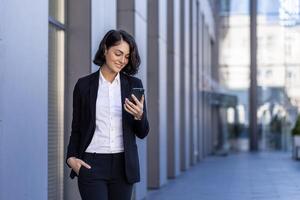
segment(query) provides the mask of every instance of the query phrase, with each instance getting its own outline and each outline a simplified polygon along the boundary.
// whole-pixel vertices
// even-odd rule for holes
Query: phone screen
[[[140,102],[141,99],[144,94],[144,89],[142,88],[132,88],[131,90],[131,94],[133,94]],[[131,100],[134,104],[135,103],[131,96],[130,97],[130,102]]]

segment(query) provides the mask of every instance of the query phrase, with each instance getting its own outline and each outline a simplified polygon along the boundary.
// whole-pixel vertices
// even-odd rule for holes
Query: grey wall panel
[[[197,2],[196,7],[196,42],[195,40],[196,48],[196,72],[195,70],[196,76],[196,80],[195,87],[196,87],[195,91],[197,107],[196,110],[197,115],[196,116],[196,129],[195,154],[195,159],[197,163],[199,160],[199,146],[200,128],[200,120],[199,99],[199,83],[200,79],[199,75],[200,67],[200,57],[199,59],[200,51],[200,40],[199,27],[199,23],[200,7],[199,2]]]
[[[167,129],[168,133],[167,134],[168,141],[167,150],[167,168],[168,178],[174,178],[175,176],[175,164],[174,162],[175,158],[174,150],[175,146],[174,119],[175,114],[174,105],[175,97],[174,99],[175,84],[174,75],[175,71],[174,54],[174,5],[173,0],[168,0],[167,17],[168,24],[167,25],[167,88],[168,86],[167,93]]]
[[[191,51],[192,59],[191,57],[192,65],[191,63],[192,68],[191,73],[191,79],[192,83],[191,84],[191,99],[192,97],[191,119],[192,124],[191,125],[192,128],[190,142],[191,142],[190,146],[191,150],[190,154],[191,162],[192,166],[196,162],[197,150],[197,116],[198,112],[197,108],[198,104],[197,99],[197,2],[198,1],[194,0],[192,2],[192,41]]]
[[[205,154],[206,156],[209,155],[209,149],[210,139],[209,141],[210,135],[210,111],[208,98],[205,98],[205,135],[206,135],[205,142]],[[204,72],[207,77],[205,85],[206,85],[206,90],[209,90],[209,76],[208,78],[209,72],[209,60],[208,62],[209,56],[208,51],[205,51],[205,67]],[[207,27],[207,26],[205,23],[204,30],[204,48],[206,49],[210,48],[208,47],[209,37]]]
[[[206,82],[205,75],[205,64],[206,56],[205,58],[206,53],[205,46],[205,36],[204,31],[205,25],[204,16],[205,15],[201,14],[201,37],[202,45],[201,43],[202,55],[202,70],[201,68],[202,76],[202,90],[205,91],[205,80]],[[201,157],[204,158],[205,156],[205,152],[206,126],[206,120],[205,111],[206,100],[205,95],[202,94],[201,101],[202,101],[201,103],[202,113],[201,111],[202,123],[203,123],[201,128],[202,134],[202,141],[200,146],[201,150]]]
[[[180,86],[180,94],[184,94],[184,90],[185,76],[184,72],[185,62],[185,53],[184,55],[185,50],[185,46],[184,42],[185,36],[185,19],[186,15],[185,10],[185,1],[181,0],[180,1],[180,47],[180,52],[179,52],[181,57],[180,60],[180,68],[179,72],[181,76]],[[180,170],[185,170],[186,166],[185,161],[185,123],[184,124],[185,114],[184,110],[185,104],[185,100],[184,95],[180,95],[180,111],[179,109],[180,115],[179,117],[180,123]]]
[[[0,163],[1,176],[0,183],[0,199],[13,199],[34,200],[47,199],[47,127],[48,113],[47,109],[48,91],[48,62],[47,58],[48,52],[48,1],[44,0],[38,1],[29,0],[25,1],[9,0],[11,1],[1,1],[2,8],[0,13],[1,23],[1,50],[0,65],[2,77],[0,81],[1,89],[1,115],[2,121]]]
[[[122,29],[133,35],[135,34],[135,0],[124,0],[120,1],[117,1],[117,27],[118,29]]]
[[[211,154],[213,149],[213,125],[214,127],[213,121],[213,117],[212,112],[213,114],[213,109],[211,105],[210,104],[209,102],[209,123],[210,129],[209,127],[210,132],[209,137],[209,154]],[[208,73],[212,80],[212,73],[211,56],[211,39],[210,35],[208,35],[209,39],[208,37],[208,70],[209,68]],[[212,91],[212,85],[210,85],[210,91]]]
[[[167,29],[166,31],[167,25],[167,0],[159,0],[159,6],[158,4],[159,14],[159,47],[158,51],[159,59],[159,93],[160,93],[159,97],[160,105],[159,103],[160,123],[159,121],[160,129],[160,185],[166,184],[167,180],[167,168],[166,164],[167,156],[167,115],[166,116],[167,110],[166,111],[167,105],[167,81],[166,83],[167,77]]]
[[[185,151],[184,169],[186,169],[189,167],[190,159],[190,129],[191,131],[190,122],[190,91],[190,70],[191,62],[190,57],[191,35],[191,11],[190,13],[191,6],[190,1],[185,1],[185,11],[184,28],[185,32],[184,43],[184,50],[185,48],[184,57],[184,103],[185,101],[184,108],[185,116],[184,123],[185,131],[184,129],[185,135],[185,139],[184,143]]]
[[[181,17],[180,8],[180,0],[174,0],[174,53],[174,81],[175,79],[174,86],[174,112],[175,110],[174,117],[174,137],[175,135],[174,141],[175,147],[174,145],[175,157],[174,163],[175,167],[174,169],[176,177],[180,172],[180,147],[181,149],[180,142],[180,111],[180,107],[181,103],[180,102],[181,98],[180,100],[181,93],[180,95],[181,75],[180,70],[181,66],[180,65],[181,57],[180,50],[181,46],[180,39],[180,23],[177,22],[179,22]]]
[[[148,187],[153,188],[157,188],[166,183],[167,171],[166,161],[167,159],[167,121],[166,108],[167,104],[166,100],[167,88],[166,82],[167,76],[166,60],[167,56],[166,36],[166,32],[167,20],[166,22],[167,1],[149,0],[148,3],[148,66],[147,70],[148,88],[148,108],[149,122],[151,127],[148,139]]]
[[[180,19],[180,12],[179,5],[180,1],[176,0],[168,0],[168,26],[167,33],[168,31],[167,43],[168,47],[167,54],[167,99],[167,108],[168,142],[168,177],[173,178],[179,174],[179,153],[180,147],[179,142],[180,124],[179,120],[180,102],[180,98],[179,94],[180,88],[179,89],[180,83],[180,53],[179,55],[180,47],[180,25],[178,22]]]
[[[199,123],[198,128],[198,134],[199,132],[198,141],[198,158],[199,160],[203,159],[203,124],[203,92],[202,94],[203,88],[203,51],[205,51],[205,49],[203,49],[203,45],[202,26],[202,22],[203,24],[202,18],[202,14],[203,13],[199,12],[197,17],[198,21],[198,39],[199,37],[198,46],[199,50],[198,55],[198,77],[199,77],[197,85],[198,91],[198,104],[199,102],[198,109],[198,114],[199,118],[198,123]],[[201,8],[201,3],[200,6]]]
[[[72,112],[73,98],[73,90],[76,83],[79,78],[85,76],[91,72],[91,62],[92,58],[91,51],[91,2],[89,1],[72,0],[67,2],[67,24],[68,28],[66,33],[67,37],[66,60],[67,65],[65,81],[66,81],[65,90],[65,153],[67,150],[67,146],[69,142],[69,138],[71,133]],[[70,169],[65,165],[64,199],[69,200],[77,200],[81,199],[79,193],[77,183],[77,178],[73,179],[69,178]],[[82,12],[78,12],[79,9]]]
[[[203,145],[204,157],[206,157],[207,147],[207,118],[207,98],[206,96],[204,97],[203,108],[204,126],[203,125],[204,131],[204,136]],[[204,66],[203,72],[205,77],[204,82],[204,90],[207,90],[207,79],[206,75],[207,61],[207,51],[204,51],[203,56],[203,68]],[[203,36],[203,49],[206,49],[206,39],[205,24],[203,24],[203,30],[202,28]],[[204,20],[204,17],[203,18]]]

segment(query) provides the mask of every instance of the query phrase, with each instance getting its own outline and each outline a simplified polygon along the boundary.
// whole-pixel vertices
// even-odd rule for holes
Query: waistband
[[[83,156],[85,158],[123,158],[124,156],[124,152],[116,153],[91,153],[85,152]]]

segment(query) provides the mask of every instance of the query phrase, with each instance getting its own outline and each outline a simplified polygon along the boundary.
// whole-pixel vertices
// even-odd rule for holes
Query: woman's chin
[[[117,74],[118,73],[124,68],[120,67],[115,67],[114,70]]]

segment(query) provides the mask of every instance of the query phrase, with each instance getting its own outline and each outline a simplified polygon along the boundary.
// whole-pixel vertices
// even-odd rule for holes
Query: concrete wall
[[[0,17],[1,21],[0,30],[0,64],[1,76],[0,83],[1,87],[0,94],[1,99],[0,104],[0,160],[0,199],[11,199],[34,200],[47,199],[47,162],[48,158],[47,153],[48,104],[47,106],[48,97],[48,1],[44,0],[38,1],[29,0],[25,1],[10,0],[10,1],[0,1]]]
[[[190,87],[191,91],[191,115],[191,130],[190,135],[191,133],[190,142],[190,164],[193,165],[196,163],[197,150],[196,145],[197,147],[198,117],[198,101],[197,96],[198,98],[197,81],[198,78],[197,73],[198,69],[197,62],[197,31],[198,33],[197,26],[197,4],[198,4],[197,0],[191,0],[191,17],[192,15],[191,24],[192,22],[191,31],[191,47],[190,45],[191,53],[190,51],[191,57],[191,69],[190,73],[191,77],[191,83]]]
[[[167,39],[167,88],[168,86],[167,95],[167,106],[168,142],[168,177],[173,178],[177,176],[180,172],[180,108],[180,88],[181,84],[180,63],[181,56],[180,55],[180,24],[179,22],[181,17],[180,8],[180,0],[168,0],[168,7],[167,16],[168,20]]]
[[[190,1],[182,1],[183,9],[183,23],[182,27],[183,27],[181,34],[182,38],[181,46],[182,64],[181,68],[183,68],[182,74],[184,75],[182,82],[183,82],[182,87],[182,93],[181,91],[182,97],[183,107],[182,111],[184,117],[182,120],[184,129],[181,135],[181,145],[182,149],[181,154],[181,170],[185,170],[189,168],[190,158],[190,101],[190,70],[191,62],[190,58],[191,32],[191,16],[190,12],[191,6]]]
[[[167,0],[148,0],[148,68],[147,72],[148,88],[147,86],[148,94],[148,114],[150,126],[150,132],[148,138],[148,148],[147,152],[148,160],[148,188],[157,188],[166,183],[167,181],[167,108],[167,66],[166,68],[167,60],[167,15],[166,17],[167,9]]]
[[[203,125],[204,127],[203,119],[204,121],[203,110],[203,68],[204,70],[203,62],[204,58],[203,57],[203,53],[205,49],[203,47],[203,36],[202,25],[204,22],[202,18],[201,8],[201,4],[199,4],[197,15],[197,26],[199,31],[198,32],[198,44],[197,42],[198,47],[198,51],[197,55],[198,61],[197,60],[198,66],[198,81],[197,85],[198,91],[198,119],[199,117],[198,124],[198,135],[199,133],[198,140],[198,161],[200,161],[204,158],[203,151],[203,142],[204,144],[203,138],[204,132]]]
[[[89,1],[73,0],[67,3],[67,27],[68,25],[67,33],[66,62],[65,93],[65,156],[67,151],[67,146],[69,142],[69,138],[71,133],[71,125],[72,119],[73,91],[75,84],[79,78],[88,74],[91,72],[91,27],[91,2]],[[65,164],[64,174],[64,199],[69,200],[81,200],[79,193],[77,183],[77,178],[73,179],[69,177],[70,170]]]

